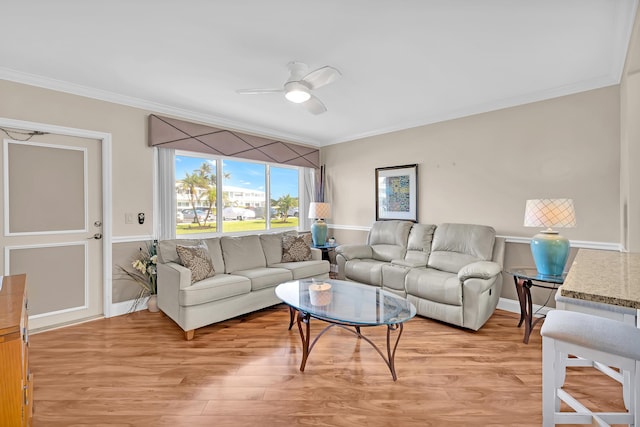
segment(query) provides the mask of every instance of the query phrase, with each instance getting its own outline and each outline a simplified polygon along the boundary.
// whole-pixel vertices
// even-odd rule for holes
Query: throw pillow
[[[202,243],[196,246],[190,246],[176,245],[176,250],[183,266],[187,267],[191,272],[191,282],[192,284],[201,280],[215,276],[215,271],[206,244]]]
[[[282,246],[283,250],[282,255],[282,262],[293,262],[306,261],[311,259],[311,234],[306,233],[298,236],[284,234],[282,238]]]

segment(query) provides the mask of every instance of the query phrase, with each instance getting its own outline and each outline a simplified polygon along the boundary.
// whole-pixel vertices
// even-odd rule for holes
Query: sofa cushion
[[[405,282],[406,290],[407,294],[413,295],[419,298],[450,305],[458,306],[462,306],[462,287],[456,274],[433,269],[413,269],[408,272]]]
[[[209,253],[207,245],[203,243],[196,246],[189,246],[177,245],[176,250],[182,264],[191,271],[191,284],[210,277],[214,276],[215,272]]]
[[[283,240],[283,236],[288,235],[296,236],[299,234],[294,229],[293,231],[274,233],[268,233],[260,234],[260,240],[266,260],[267,266],[268,266],[282,262]]]
[[[235,271],[266,267],[266,259],[258,235],[248,235],[244,236],[223,236],[220,241],[224,260],[226,273],[234,273]]]
[[[222,253],[222,249],[220,243],[220,237],[216,237],[212,238],[207,238],[202,240],[206,243],[209,250],[209,254],[213,264],[215,270],[221,273],[225,271],[225,267],[224,260]]]
[[[172,262],[182,264],[176,250],[176,245],[193,246],[200,244],[202,242],[206,243],[214,269],[218,272],[224,272],[225,270],[224,262],[220,245],[220,240],[219,236],[214,238],[201,239],[174,239],[162,240],[158,242],[158,262],[163,263]]]
[[[390,220],[392,221],[378,221],[373,224],[368,236],[368,243],[372,248],[374,259],[387,262],[396,259],[404,258],[406,252],[408,236],[413,223],[409,221]]]
[[[243,276],[251,280],[251,290],[255,291],[266,288],[273,287],[279,284],[292,280],[293,276],[291,271],[285,268],[265,267],[259,268],[237,271],[233,274]]]
[[[195,246],[201,244],[203,240],[195,239],[171,239],[167,240],[159,240],[157,247],[158,263],[165,263],[172,262],[176,263],[181,264],[180,259],[176,250],[176,245],[191,246]]]
[[[405,261],[412,264],[414,266],[426,266],[430,255],[433,236],[436,226],[431,224],[414,224],[410,231],[408,239],[407,251],[405,257]]]
[[[431,252],[428,263],[429,267],[453,273],[457,273],[463,266],[478,261],[486,261],[492,259],[495,236],[495,231],[492,227],[479,225],[463,224],[442,224],[437,227],[434,234]]]
[[[281,262],[295,262],[311,260],[311,247],[312,241],[311,234],[307,233],[298,236],[286,235],[282,235],[282,257]]]
[[[279,263],[271,266],[272,267],[284,268],[291,271],[293,280],[316,276],[320,276],[328,274],[330,270],[330,266],[328,262],[324,260],[312,260],[308,261]]]
[[[345,276],[350,280],[377,286],[381,286],[382,282],[382,274],[381,272],[382,266],[388,264],[388,263],[382,261],[371,259],[353,259],[355,260],[350,260],[345,263]]]
[[[249,293],[251,290],[251,283],[248,278],[240,276],[223,274],[219,274],[215,276],[196,283],[186,288],[181,289],[179,295],[179,306],[193,306]]]

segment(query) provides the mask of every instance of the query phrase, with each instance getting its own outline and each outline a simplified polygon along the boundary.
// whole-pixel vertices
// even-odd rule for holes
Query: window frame
[[[304,180],[305,172],[303,167],[270,162],[264,162],[236,157],[229,157],[189,151],[183,150],[175,150],[173,164],[175,169],[176,159],[178,156],[195,158],[207,160],[215,162],[215,170],[217,176],[223,176],[224,170],[222,163],[226,160],[235,162],[259,164],[265,166],[265,229],[228,232],[223,232],[223,205],[224,201],[223,197],[216,197],[216,231],[209,232],[182,234],[177,234],[177,225],[174,218],[174,230],[175,237],[182,238],[204,238],[215,237],[225,235],[241,235],[277,232],[295,230],[300,231],[303,224],[301,215],[306,214],[304,190],[305,186]],[[298,178],[298,209],[299,211],[297,227],[271,227],[271,167],[273,167],[296,170]],[[223,179],[216,179],[216,188],[217,194],[223,195]],[[176,202],[176,211],[178,210],[177,201],[177,192],[174,185],[172,197]],[[175,182],[179,179],[175,175]],[[167,221],[163,217],[161,221]],[[173,212],[175,218],[176,212]]]

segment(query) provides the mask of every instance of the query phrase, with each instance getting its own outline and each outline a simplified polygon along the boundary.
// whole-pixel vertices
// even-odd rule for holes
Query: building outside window
[[[299,168],[293,167],[199,155],[176,154],[175,161],[176,180],[175,185],[176,207],[176,235],[221,233],[236,233],[298,227]]]

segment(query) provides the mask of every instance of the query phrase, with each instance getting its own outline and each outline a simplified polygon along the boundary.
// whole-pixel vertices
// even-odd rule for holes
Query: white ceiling
[[[0,0],[2,35],[0,46],[0,78],[121,103],[201,122],[287,140],[321,146],[587,90],[619,83],[638,0],[227,0],[122,0],[100,1],[74,0]],[[285,100],[282,94],[238,95],[236,88],[280,87],[288,77],[287,63],[293,60],[307,63],[312,70],[328,64],[342,71],[342,78],[313,92],[327,105],[328,112],[316,116]]]

